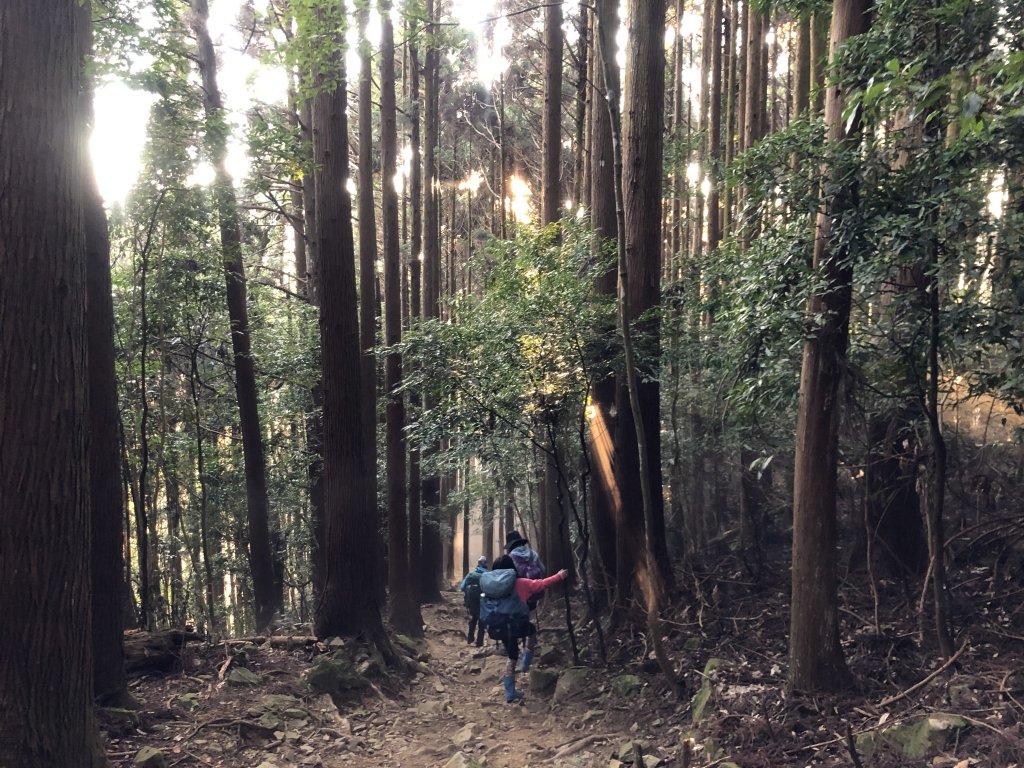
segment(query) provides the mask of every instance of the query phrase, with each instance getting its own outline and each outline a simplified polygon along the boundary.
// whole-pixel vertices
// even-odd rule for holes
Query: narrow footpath
[[[524,674],[517,685],[527,695],[523,703],[506,704],[500,681],[506,659],[489,639],[482,650],[466,643],[466,615],[459,592],[446,592],[442,603],[424,607],[425,637],[416,644],[419,672],[397,689],[380,683],[337,699],[314,693],[304,679],[322,656],[305,647],[237,646],[197,647],[183,659],[184,672],[135,679],[130,686],[139,710],[103,710],[98,715],[113,768],[167,768],[197,766],[232,768],[587,768],[672,766],[680,743],[680,712],[636,677],[592,668],[573,667],[556,624],[561,617],[552,607],[540,615],[541,639],[531,678],[544,690],[536,691]]]
[[[505,704],[500,680],[507,661],[488,638],[482,650],[466,643],[465,611],[457,594],[445,593],[446,603],[424,607],[430,674],[419,676],[401,699],[387,701],[380,712],[389,758],[378,764],[415,768],[423,766],[470,767],[474,759],[487,768],[519,768],[545,766],[606,766],[632,738],[651,744],[642,714],[638,717],[636,700],[616,705],[600,670],[587,670],[557,691],[533,692],[528,676],[520,675],[516,685],[526,694],[524,703]],[[549,612],[541,617],[541,639],[535,665],[553,684],[556,675],[571,664],[571,657],[554,641],[562,632],[547,631],[559,617]],[[647,765],[668,765],[648,758]]]

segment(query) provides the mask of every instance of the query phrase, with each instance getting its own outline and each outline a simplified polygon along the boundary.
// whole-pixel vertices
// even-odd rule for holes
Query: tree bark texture
[[[609,373],[594,381],[592,396],[593,410],[589,425],[591,462],[593,475],[590,511],[596,546],[602,567],[610,583],[615,583],[616,565],[616,545],[615,522],[619,514],[621,499],[614,473],[616,462],[614,436],[616,432],[615,399],[616,385],[615,376]],[[596,258],[603,258],[609,241],[616,238],[616,210],[613,147],[611,120],[605,101],[605,81],[599,37],[595,34],[593,47],[592,84],[590,120],[591,180],[591,223],[594,234],[592,251]],[[594,289],[596,294],[613,297],[617,294],[617,276],[614,266],[611,262],[596,283]],[[614,16],[615,29],[608,30],[613,41],[617,33],[618,15]],[[615,330],[610,327],[605,330],[610,334]]]
[[[422,294],[423,210],[423,167],[421,163],[421,106],[420,65],[415,40],[418,27],[414,27],[407,44],[409,48],[411,105],[410,146],[412,154],[410,173],[411,217],[411,246],[409,268],[410,300],[410,325],[418,326],[423,307]],[[422,570],[421,558],[423,521],[422,508],[421,446],[417,440],[410,444],[408,489],[409,497],[409,565],[411,574],[419,574]],[[416,412],[422,405],[422,398],[415,389],[409,400],[410,407]],[[418,418],[418,412],[411,417]]]
[[[255,603],[256,630],[265,629],[283,603],[280,585],[275,582],[274,556],[271,545],[265,456],[261,433],[257,391],[248,317],[246,281],[242,256],[241,229],[238,207],[232,180],[227,169],[227,128],[222,100],[217,81],[216,57],[208,29],[208,0],[190,0],[193,13],[192,25],[197,41],[197,59],[203,86],[208,148],[215,171],[214,194],[219,223],[235,371],[235,389],[238,402],[246,482],[248,534],[248,552]]]
[[[50,0],[5,0],[0,9],[0,227],[0,437],[0,612],[8,631],[0,661],[0,765],[22,768],[93,768],[92,665],[90,642],[90,487],[87,448],[88,421],[86,302],[86,240],[83,205],[85,145],[81,124],[82,16],[77,4]]]
[[[83,194],[86,247],[87,333],[88,346],[90,498],[92,534],[91,545],[93,694],[97,701],[121,706],[129,702],[123,659],[124,593],[123,523],[124,519],[114,337],[114,317],[111,284],[110,245],[105,212],[91,164],[87,159],[83,172]],[[87,141],[93,126],[93,84],[83,78],[81,101],[83,140]],[[80,7],[79,31],[83,36],[83,55],[90,55],[92,46],[90,7],[88,3]]]
[[[541,218],[543,226],[555,224],[560,220],[561,122],[564,39],[562,29],[562,10],[560,5],[549,5],[545,8],[544,23],[545,72],[544,109],[542,119],[542,163]],[[560,449],[557,440],[548,440],[545,434],[545,444],[550,452],[543,465],[541,525],[539,546],[546,565],[553,572],[568,564],[562,539],[568,535],[563,508],[559,501],[560,478],[558,453]]]
[[[398,631],[415,636],[422,634],[422,619],[419,613],[418,595],[412,593],[416,582],[410,574],[407,505],[407,468],[404,395],[401,391],[403,377],[401,353],[391,350],[385,359],[387,484],[388,496],[388,559],[389,621]],[[392,349],[402,341],[400,233],[399,229],[398,194],[394,180],[397,168],[397,113],[395,89],[394,38],[390,0],[381,1],[380,99],[383,255],[384,259],[385,345]]]
[[[367,487],[373,480],[366,466],[362,384],[355,276],[355,258],[351,216],[351,200],[346,185],[349,174],[345,83],[340,30],[345,4],[338,2],[317,9],[316,27],[334,36],[332,51],[315,74],[316,92],[312,105],[313,145],[322,303],[320,320],[323,386],[325,548],[324,553],[324,578],[315,616],[316,636],[360,636],[387,648],[376,590],[366,583],[366,573],[376,573],[380,534],[378,518]]]
[[[369,0],[361,0],[357,6],[361,68],[358,89],[358,216],[359,272],[358,276],[360,359],[364,397],[362,408],[365,460],[367,470],[375,481],[378,465],[377,432],[377,360],[374,350],[377,343],[377,283],[376,266],[378,251],[374,192],[373,99],[373,74],[370,45],[366,38],[366,25],[369,19]],[[380,551],[376,572],[378,582],[386,578],[384,554]],[[375,507],[377,489],[374,481],[367,490],[371,495],[369,500]],[[391,183],[392,175],[381,174],[385,184]]]
[[[818,329],[804,344],[795,453],[789,685],[798,690],[837,690],[850,681],[839,639],[836,560],[836,502],[839,412],[838,389],[846,364],[853,271],[845,248],[830,242],[833,223],[856,206],[856,181],[846,180],[831,190],[818,214],[813,266],[825,279],[825,289],[811,297],[807,313]],[[834,0],[830,52],[832,59],[846,40],[868,30],[870,0]],[[826,140],[835,146],[857,143],[860,125],[851,124],[848,132],[843,119],[844,95],[834,83],[827,89],[825,106]],[[826,183],[830,169],[824,168]]]
[[[562,9],[560,4],[550,4],[545,8],[544,23],[545,72],[544,109],[542,123],[542,185],[541,218],[544,225],[559,221],[561,161],[561,123],[564,38],[562,28]]]
[[[806,15],[797,20],[797,33],[792,96],[792,117],[797,118],[807,111],[810,105],[811,69],[811,17]]]
[[[662,226],[661,207],[665,81],[665,57],[663,35],[665,20],[665,0],[631,0],[632,33],[630,39],[624,88],[623,146],[626,267],[629,276],[627,301],[637,344],[637,363],[645,381],[638,383],[637,393],[640,404],[649,459],[646,469],[652,491],[649,521],[642,514],[636,425],[629,402],[628,388],[619,381],[616,455],[619,465],[617,475],[623,504],[617,527],[619,544],[618,585],[625,588],[625,578],[633,579],[632,568],[642,555],[645,530],[663,583],[668,586],[673,580],[665,533],[662,489],[658,369],[660,353],[660,330],[658,322],[643,316],[660,302]]]
[[[437,150],[439,131],[439,68],[440,52],[435,37],[438,33],[436,0],[426,0],[427,27],[424,75],[424,97],[425,107],[423,161],[423,271],[422,316],[428,320],[440,318],[440,290],[441,268]],[[439,529],[440,479],[435,473],[422,478],[422,523],[421,554],[422,570],[419,582],[421,586],[421,602],[433,602],[441,600],[439,585],[441,557],[441,538]],[[423,408],[428,411],[437,405],[435,396],[428,392],[423,396]],[[437,445],[422,446],[423,456],[428,457],[437,451]]]

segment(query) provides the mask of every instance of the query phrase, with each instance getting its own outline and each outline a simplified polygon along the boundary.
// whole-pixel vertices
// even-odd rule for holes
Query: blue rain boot
[[[524,698],[523,694],[515,689],[515,673],[510,673],[501,678],[504,687],[505,695],[505,700],[507,703],[511,703],[523,700]]]
[[[518,668],[518,672],[524,673],[528,672],[535,651],[530,650],[526,650],[521,654],[520,664]]]

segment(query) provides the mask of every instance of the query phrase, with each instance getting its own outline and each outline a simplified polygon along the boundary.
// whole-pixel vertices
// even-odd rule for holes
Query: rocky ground
[[[719,766],[723,768],[815,766],[968,768],[972,766],[1024,767],[1024,687],[1023,638],[987,642],[983,634],[961,642],[958,657],[945,666],[917,649],[910,634],[848,634],[843,641],[858,686],[841,697],[798,697],[784,692],[785,655],[782,594],[767,592],[727,606],[725,589],[683,607],[671,627],[672,652],[687,683],[684,697],[676,701],[653,661],[643,635],[620,630],[608,637],[609,666],[573,666],[565,632],[558,629],[557,600],[541,610],[541,651],[534,672],[519,685],[528,693],[523,704],[505,705],[499,684],[505,657],[465,644],[464,612],[458,594],[446,593],[446,603],[424,607],[425,640],[400,643],[415,672],[400,678],[387,673],[372,657],[337,642],[332,646],[190,646],[180,673],[134,680],[131,691],[141,706],[137,712],[106,710],[100,714],[113,766],[220,766],[231,768],[352,767],[459,768]],[[584,659],[593,655],[592,640],[582,639]]]

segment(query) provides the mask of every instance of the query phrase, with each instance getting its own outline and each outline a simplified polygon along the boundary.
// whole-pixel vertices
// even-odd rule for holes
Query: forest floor
[[[224,646],[191,646],[178,673],[134,679],[130,689],[139,704],[138,717],[112,710],[101,713],[111,762],[116,768],[139,765],[144,746],[162,751],[164,765],[240,768],[342,767],[477,768],[666,766],[738,768],[813,766],[970,768],[1024,768],[1024,636],[978,629],[961,637],[954,662],[944,665],[921,638],[895,624],[870,633],[855,609],[844,616],[844,648],[855,682],[849,692],[835,696],[802,697],[784,691],[786,659],[783,592],[766,590],[729,601],[735,585],[720,580],[713,589],[695,582],[692,597],[670,625],[670,647],[685,683],[685,695],[677,701],[657,668],[642,633],[619,629],[607,639],[608,664],[573,667],[558,599],[542,607],[539,660],[532,682],[519,675],[525,703],[505,704],[499,680],[506,662],[489,640],[483,651],[465,642],[465,613],[458,593],[444,593],[445,602],[424,607],[425,636],[409,654],[419,671],[401,679],[384,674],[356,694],[334,697],[314,694],[304,680],[315,659],[342,647],[248,648],[242,655]],[[579,638],[582,655],[595,656],[594,638]],[[530,689],[557,679],[558,687],[541,692]],[[978,616],[989,608],[978,602]]]

